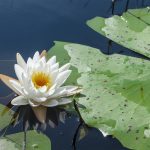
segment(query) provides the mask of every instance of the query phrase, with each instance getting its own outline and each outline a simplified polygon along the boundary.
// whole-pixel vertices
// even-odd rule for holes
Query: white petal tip
[[[28,100],[26,99],[22,96],[19,96],[15,98],[11,101],[11,104],[15,106],[26,105],[28,104]]]
[[[45,50],[43,50],[40,55],[40,57],[46,56],[47,55],[47,51]]]
[[[16,57],[20,56],[20,53],[16,53]]]

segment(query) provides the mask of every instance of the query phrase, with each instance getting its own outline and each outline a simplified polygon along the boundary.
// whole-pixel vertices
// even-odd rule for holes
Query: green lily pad
[[[0,105],[0,116],[1,120],[0,125],[0,130],[7,126],[10,122],[11,120],[13,111],[9,110],[11,111],[7,111],[4,115],[3,112],[6,107],[7,106],[5,106],[1,104]]]
[[[49,138],[42,134],[43,133],[38,133],[35,131],[28,131],[26,136],[27,138],[26,145],[27,143],[26,148],[26,150],[51,150],[51,144]],[[24,139],[24,133],[22,132],[20,133],[18,133],[5,136],[5,141],[7,140],[12,142],[10,143],[15,143],[12,145],[15,145],[16,149],[13,150],[18,150],[22,149],[22,147]],[[2,138],[1,140],[3,140]]]
[[[60,65],[62,65],[68,63],[70,59],[69,60],[69,56],[67,52],[65,51],[64,50],[64,45],[66,45],[70,43],[68,42],[64,42],[54,41],[54,46],[48,51],[47,58],[48,59],[53,56],[56,56],[56,58]]]
[[[78,79],[78,83],[83,87],[83,93],[86,97],[79,98],[79,103],[85,106],[87,109],[80,108],[81,115],[87,124],[93,127],[95,127],[115,137],[127,148],[139,150],[143,149],[145,150],[149,150],[150,146],[150,136],[148,136],[150,131],[150,102],[149,100],[150,94],[148,91],[150,87],[149,83],[150,79],[149,72],[150,66],[150,62],[146,60],[120,55],[114,55],[108,56],[103,54],[97,49],[86,46],[75,44],[65,45],[65,48],[71,58],[70,62],[74,67],[78,68],[79,73],[81,73],[81,77]]]
[[[121,16],[115,16],[108,18],[97,17],[88,21],[87,20],[87,25],[93,29],[97,32],[105,36],[115,42],[121,45],[145,56],[150,58],[150,8],[148,7],[149,8],[139,9],[133,9],[129,10]]]
[[[3,150],[9,150],[9,149],[14,150],[18,150],[20,149],[16,148],[15,143],[9,140],[5,139],[0,139],[0,149]]]

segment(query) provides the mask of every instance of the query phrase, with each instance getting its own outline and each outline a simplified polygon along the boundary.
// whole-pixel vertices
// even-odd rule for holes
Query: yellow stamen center
[[[49,88],[52,86],[52,80],[50,76],[50,75],[47,74],[43,72],[34,72],[32,75],[32,81],[34,85],[37,89],[41,87],[46,86]]]

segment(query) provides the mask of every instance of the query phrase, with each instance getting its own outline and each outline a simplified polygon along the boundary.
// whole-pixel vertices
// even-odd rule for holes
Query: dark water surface
[[[108,17],[112,15],[112,0],[0,0],[0,53],[1,51],[0,60],[0,69],[0,73],[6,74],[11,76],[15,76],[13,66],[15,62],[15,58],[16,52],[19,52],[26,58],[33,55],[36,50],[40,51],[44,49],[49,49],[53,45],[53,41],[65,41],[84,44],[101,49],[104,53],[108,53],[108,40],[95,32],[88,27],[85,23],[87,20],[92,18],[96,16]],[[52,150],[72,150],[71,144],[76,129],[78,125],[77,119],[73,117],[67,119],[66,124],[61,124],[55,129],[47,129],[45,133],[50,137],[52,144]],[[81,141],[77,143],[77,150],[125,150],[117,140],[110,137],[104,138],[102,134],[96,129],[91,129],[87,137]],[[132,56],[141,57],[141,55],[135,53],[118,45],[113,43],[110,53],[119,53]],[[128,8],[139,8],[143,7],[150,6],[150,0],[129,0],[129,4]],[[114,14],[121,14],[125,11],[126,7],[127,0],[116,0]],[[5,96],[11,93],[9,89],[0,82],[0,97]],[[9,132],[13,132],[20,131],[19,127],[22,125],[19,125],[15,128],[10,130]],[[2,103],[6,104],[6,101],[2,101]],[[0,98],[1,101],[4,98]],[[10,97],[6,98],[9,100]]]

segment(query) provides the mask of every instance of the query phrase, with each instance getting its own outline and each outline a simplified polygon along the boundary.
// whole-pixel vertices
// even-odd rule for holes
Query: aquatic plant
[[[150,61],[146,59],[132,57],[118,54],[108,55],[104,54],[98,49],[83,45],[64,42],[55,42],[55,44],[47,53],[44,51],[41,58],[38,52],[35,55],[33,59],[29,59],[26,66],[24,61],[20,55],[17,55],[18,65],[15,66],[16,73],[20,82],[17,82],[13,79],[3,75],[0,76],[2,81],[5,83],[19,95],[22,96],[21,99],[15,98],[6,106],[9,108],[4,108],[4,106],[0,104],[0,109],[3,110],[2,116],[5,121],[0,126],[5,136],[0,141],[3,143],[9,143],[5,146],[11,145],[15,149],[19,148],[20,144],[16,143],[14,144],[14,140],[21,135],[5,135],[6,130],[12,125],[14,126],[23,119],[24,140],[23,149],[29,149],[34,146],[38,146],[43,148],[40,142],[36,144],[37,143],[26,144],[26,134],[28,129],[34,129],[38,131],[38,127],[40,126],[44,129],[47,127],[55,127],[60,121],[65,122],[65,115],[75,113],[79,118],[80,122],[73,140],[74,150],[77,139],[81,140],[87,133],[91,126],[98,129],[106,136],[110,135],[116,138],[127,148],[138,150],[149,150],[150,144],[150,103],[149,99],[150,95],[149,91],[150,73]],[[149,8],[141,9],[130,10],[121,16],[113,16],[110,18],[106,18],[97,17],[87,22],[88,25],[96,31],[105,36],[113,41],[126,47],[147,57],[150,57],[150,39],[149,16],[150,18]],[[37,132],[31,131],[31,137],[35,136],[44,141],[50,145],[44,135],[36,136]],[[13,105],[20,105],[16,110],[12,110]],[[47,75],[53,73],[51,72],[56,71],[54,75],[52,76],[54,80]],[[64,67],[59,68],[54,56],[56,56],[58,63]],[[25,72],[23,68],[29,66],[29,72]],[[13,115],[8,115],[8,110],[12,112]],[[52,98],[57,90],[60,92]],[[68,70],[70,66],[72,73]],[[24,78],[22,74],[27,75]],[[68,89],[68,85],[72,85]],[[78,88],[82,86],[82,90]],[[63,84],[64,87],[59,87]],[[59,86],[55,85],[57,82]],[[31,91],[28,89],[32,87]]]

